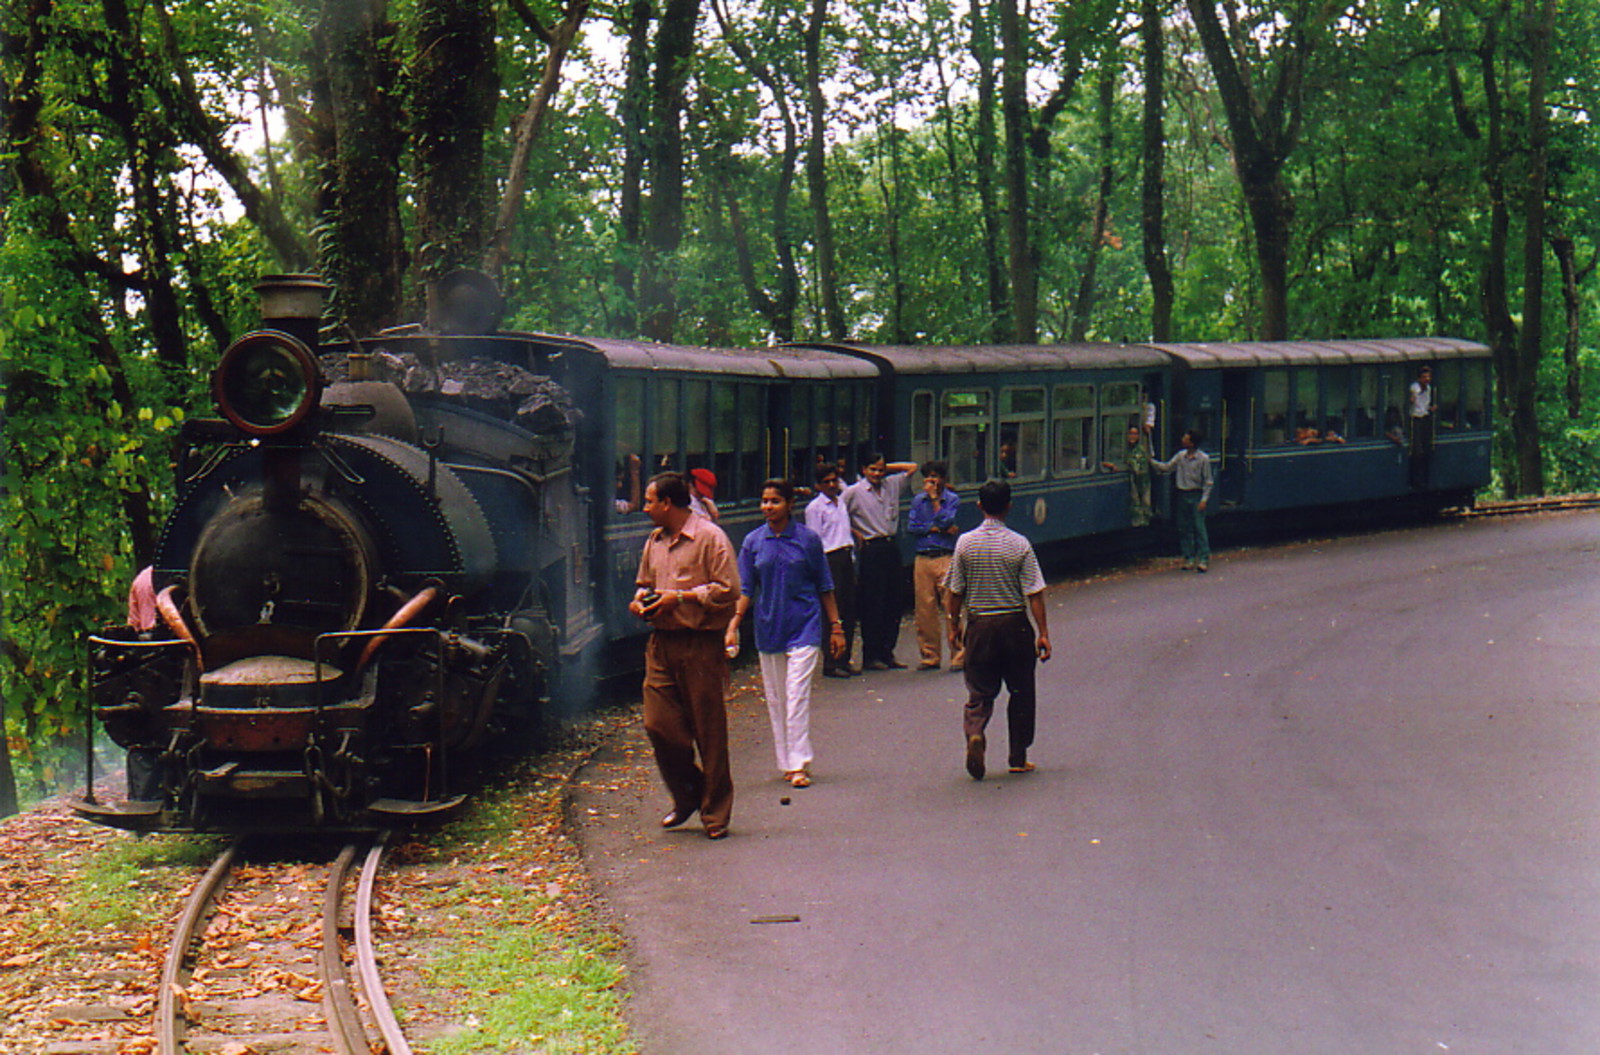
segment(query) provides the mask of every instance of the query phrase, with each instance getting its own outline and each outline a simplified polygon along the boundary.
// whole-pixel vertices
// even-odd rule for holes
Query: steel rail
[[[378,836],[369,850],[358,885],[355,920],[357,973],[371,1013],[389,1055],[412,1055],[412,1050],[393,1012],[380,976],[372,938],[372,912],[374,891],[377,875],[386,846],[388,834],[384,832]]]
[[[1462,511],[1459,515],[1466,517],[1476,517],[1518,515],[1530,513],[1584,510],[1600,508],[1600,495],[1583,494],[1575,495],[1537,497],[1482,504]]]
[[[353,842],[343,847],[330,869],[324,897],[320,962],[323,985],[323,1004],[328,1025],[336,1050],[342,1055],[370,1055],[371,1050],[358,1006],[351,988],[340,941],[338,919],[342,903],[342,889],[357,848]]]
[[[241,839],[235,841],[220,854],[193,890],[176,925],[162,973],[158,998],[155,1029],[158,1055],[182,1055],[178,1034],[178,998],[182,991],[181,978],[200,923],[213,899],[225,885],[243,843]]]

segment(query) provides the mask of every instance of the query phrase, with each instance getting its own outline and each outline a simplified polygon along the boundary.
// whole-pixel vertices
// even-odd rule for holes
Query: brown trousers
[[[1034,740],[1036,720],[1036,635],[1028,614],[1020,612],[993,616],[975,616],[969,619],[964,641],[965,651],[964,679],[969,695],[963,714],[963,734],[968,737],[985,732],[1002,685],[1009,690],[1007,705],[1009,760],[1012,765],[1024,764]]]
[[[698,809],[706,829],[725,828],[730,820],[733,796],[724,695],[728,674],[722,630],[656,632],[650,636],[646,649],[646,672],[643,687],[644,722],[660,772],[676,809]]]

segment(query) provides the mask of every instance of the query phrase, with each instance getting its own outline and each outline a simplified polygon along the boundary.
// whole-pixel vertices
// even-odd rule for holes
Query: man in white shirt
[[[1425,489],[1428,481],[1429,462],[1434,444],[1434,393],[1431,367],[1425,365],[1419,370],[1418,379],[1409,386],[1410,434],[1410,486],[1414,489]]]
[[[913,462],[888,463],[881,453],[872,453],[862,465],[862,478],[845,489],[843,500],[850,515],[851,528],[857,544],[857,610],[862,636],[863,670],[905,669],[894,654],[901,617],[904,570],[897,540],[900,505],[910,473],[919,467]]]
[[[835,466],[824,463],[818,466],[816,479],[818,495],[805,507],[804,524],[821,537],[833,582],[835,600],[844,628],[846,645],[842,655],[836,657],[824,652],[824,676],[840,678],[852,677],[851,657],[856,623],[856,574],[854,560],[854,540],[851,533],[849,513],[842,497],[843,487],[839,471]]]

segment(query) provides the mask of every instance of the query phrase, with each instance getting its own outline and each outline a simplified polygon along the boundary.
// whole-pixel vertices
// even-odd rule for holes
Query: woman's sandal
[[[792,787],[799,788],[809,787],[811,784],[811,779],[808,773],[802,769],[788,774],[788,780]]]

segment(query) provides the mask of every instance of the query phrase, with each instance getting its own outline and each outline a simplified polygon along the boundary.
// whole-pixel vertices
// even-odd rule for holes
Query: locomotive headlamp
[[[318,404],[320,397],[320,376],[315,357],[302,341],[282,331],[262,330],[244,336],[226,350],[213,378],[213,393],[220,410],[229,421],[252,436],[268,436],[286,432],[302,422]]]

